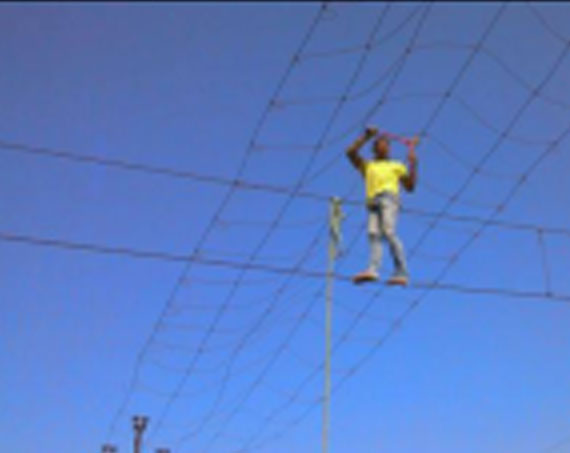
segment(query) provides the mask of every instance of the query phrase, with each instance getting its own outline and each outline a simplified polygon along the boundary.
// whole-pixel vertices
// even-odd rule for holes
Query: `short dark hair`
[[[382,140],[382,141],[386,141],[389,145],[391,144],[391,140],[388,135],[387,135],[383,133],[376,138],[375,143],[375,144]]]

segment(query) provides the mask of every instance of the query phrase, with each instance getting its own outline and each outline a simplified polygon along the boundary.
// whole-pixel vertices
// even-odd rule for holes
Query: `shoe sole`
[[[377,281],[380,279],[377,277],[371,277],[367,276],[365,277],[355,277],[352,279],[353,283],[358,284],[368,282],[372,282]]]
[[[388,285],[394,285],[407,286],[408,284],[408,280],[406,279],[400,278],[397,278],[393,279],[389,279],[387,282]]]

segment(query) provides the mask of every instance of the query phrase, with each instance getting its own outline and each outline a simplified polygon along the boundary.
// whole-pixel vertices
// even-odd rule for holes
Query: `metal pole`
[[[133,420],[133,427],[135,432],[134,443],[134,453],[141,453],[142,436],[147,426],[148,421],[148,417],[144,416],[134,416],[132,420]]]
[[[334,272],[335,261],[338,253],[338,247],[341,237],[341,233],[340,224],[344,217],[341,208],[341,200],[336,197],[331,198],[329,220],[329,229],[330,237],[328,249],[328,262],[326,278],[325,326],[325,353],[324,384],[322,425],[322,453],[328,453],[329,447],[330,411],[331,375],[331,351],[333,294]]]

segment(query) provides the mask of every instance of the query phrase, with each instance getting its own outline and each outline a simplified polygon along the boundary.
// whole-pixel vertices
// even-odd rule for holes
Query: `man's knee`
[[[380,241],[382,236],[380,232],[373,231],[369,231],[368,233],[368,237],[370,242],[375,242]]]
[[[395,229],[392,225],[383,225],[381,229],[381,235],[385,238],[389,240],[395,239],[396,238],[396,234]]]

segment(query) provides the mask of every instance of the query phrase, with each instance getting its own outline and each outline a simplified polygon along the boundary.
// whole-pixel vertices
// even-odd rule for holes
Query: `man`
[[[357,138],[354,142],[346,151],[347,156],[356,169],[361,173],[365,180],[366,198],[366,204],[368,212],[368,234],[370,245],[370,255],[368,269],[354,276],[352,281],[359,283],[379,280],[378,272],[382,256],[382,248],[381,239],[383,238],[388,242],[394,263],[394,273],[386,283],[390,284],[407,285],[409,276],[403,246],[395,232],[396,222],[399,206],[399,187],[401,183],[408,192],[412,192],[416,186],[417,163],[415,147],[419,140],[416,136],[411,140],[402,140],[409,146],[408,159],[408,168],[401,162],[390,159],[390,138],[385,134],[380,134],[373,143],[372,147],[374,159],[370,161],[363,159],[358,153],[361,147],[369,140],[378,134],[378,129],[374,127],[367,127],[363,135]]]

